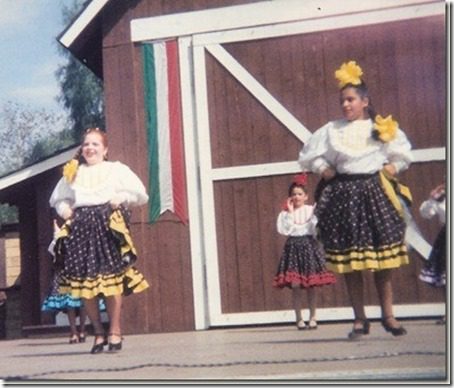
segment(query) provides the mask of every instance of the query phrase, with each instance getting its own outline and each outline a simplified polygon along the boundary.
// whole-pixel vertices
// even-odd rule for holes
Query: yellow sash
[[[385,169],[380,172],[380,180],[386,194],[398,212],[401,217],[403,217],[403,209],[402,204],[399,199],[399,197],[403,199],[408,206],[411,206],[412,202],[412,196],[409,187],[399,182],[397,178],[388,173]]]

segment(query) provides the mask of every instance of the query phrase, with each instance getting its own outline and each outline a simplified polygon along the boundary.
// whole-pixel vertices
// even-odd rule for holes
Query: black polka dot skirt
[[[352,272],[358,270],[379,270],[396,268],[409,263],[407,248],[404,242],[405,228],[405,222],[386,195],[381,185],[378,174],[367,175],[339,175],[326,183],[322,181],[323,188],[317,190],[320,194],[315,211],[318,221],[319,236],[324,248],[326,256],[326,265],[329,270],[338,273]]]
[[[436,238],[431,251],[428,259],[424,267],[421,271],[419,275],[419,279],[428,284],[435,287],[444,287],[446,284],[446,225],[444,225],[439,232]]]
[[[75,208],[73,219],[65,226],[69,229],[67,235],[57,239],[55,247],[61,267],[60,293],[70,293],[72,297],[89,299],[98,296],[109,296],[141,292],[149,286],[143,276],[131,263],[131,257],[122,253],[122,239],[119,238],[118,233],[110,228],[110,218],[113,212],[109,204]],[[126,226],[129,221],[129,212],[122,208]]]
[[[313,236],[290,236],[285,243],[276,274],[273,280],[273,286],[281,288],[298,285],[302,288],[307,288],[332,284],[336,282],[334,274],[326,269],[323,251],[319,243]]]

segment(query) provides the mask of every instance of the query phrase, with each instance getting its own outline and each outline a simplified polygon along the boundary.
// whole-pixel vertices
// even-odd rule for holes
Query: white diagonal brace
[[[205,47],[248,91],[261,103],[286,127],[301,141],[304,143],[308,140],[312,133],[297,119],[273,96],[230,54],[220,45],[210,45]]]

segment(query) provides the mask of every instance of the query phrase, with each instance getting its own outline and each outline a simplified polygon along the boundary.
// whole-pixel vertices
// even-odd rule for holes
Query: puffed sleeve
[[[387,142],[386,149],[387,159],[389,163],[393,164],[397,171],[398,172],[402,171],[407,169],[413,160],[411,149],[411,145],[406,135],[402,130],[398,129],[396,138],[388,143]]]
[[[303,171],[309,171],[320,174],[327,168],[331,166],[325,156],[328,151],[328,129],[331,123],[329,123],[319,129],[310,137],[308,141],[303,147],[299,154],[299,163]]]
[[[294,221],[293,217],[291,213],[287,211],[281,211],[279,214],[277,221],[277,230],[279,234],[287,236],[290,235],[294,225]]]
[[[74,203],[74,192],[67,182],[65,178],[61,178],[54,189],[51,195],[49,202],[50,206],[54,208],[59,216],[63,218],[63,215],[67,209],[70,209]]]
[[[119,162],[116,162],[117,175],[117,180],[116,199],[120,199],[119,203],[120,202],[132,206],[139,206],[147,203],[149,198],[146,192],[146,190],[143,184],[137,175],[127,166]]]
[[[419,211],[422,217],[426,219],[429,219],[435,216],[438,216],[442,221],[445,217],[445,202],[439,202],[433,199],[428,199],[422,203],[419,209]]]

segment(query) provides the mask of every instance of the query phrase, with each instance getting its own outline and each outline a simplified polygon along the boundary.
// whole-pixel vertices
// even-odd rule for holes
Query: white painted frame
[[[300,0],[273,0],[275,1],[133,20],[131,24],[131,38],[133,42],[179,36],[185,146],[191,240],[191,258],[192,262],[196,329],[203,329],[212,326],[287,322],[295,320],[293,310],[229,314],[222,314],[214,197],[213,186],[216,181],[222,180],[288,174],[300,171],[297,161],[212,169],[208,112],[207,85],[205,57],[207,50],[288,129],[303,142],[310,136],[310,132],[289,112],[222,47],[220,43],[260,39],[378,23],[445,14],[444,4],[440,1],[408,0],[383,0],[379,2],[365,2],[353,0],[345,0],[340,6],[337,1],[326,0],[321,4],[333,6],[321,18],[314,18],[314,8],[320,2],[307,0],[302,7]],[[395,306],[395,316],[426,316],[429,307],[432,315],[444,315],[445,304],[418,305]],[[445,147],[412,151],[416,162],[446,160]],[[352,308],[328,308],[318,310],[319,320],[352,319]],[[379,318],[380,312],[377,306],[367,306],[367,313],[372,318]],[[419,241],[416,248],[425,256],[430,245],[423,241]],[[245,16],[237,20],[239,14]]]
[[[0,190],[2,190],[19,183],[25,180],[49,170],[55,167],[62,165],[71,159],[74,155],[79,147],[71,148],[59,154],[27,167],[12,173],[0,178]]]

